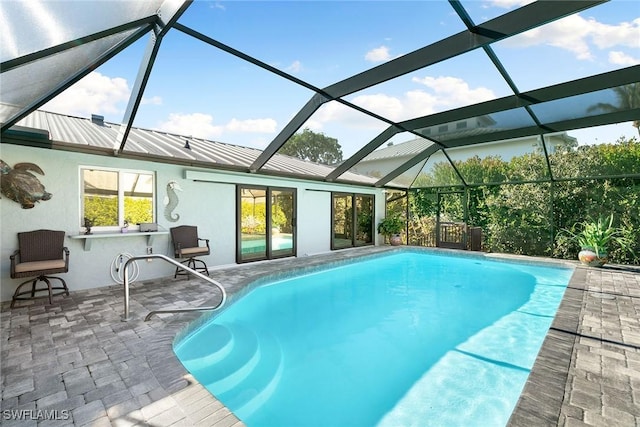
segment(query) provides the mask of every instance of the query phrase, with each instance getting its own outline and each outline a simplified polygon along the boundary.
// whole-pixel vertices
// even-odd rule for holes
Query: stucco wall
[[[482,158],[490,156],[500,156],[504,161],[509,161],[514,157],[536,152],[542,152],[542,145],[540,137],[533,136],[513,139],[452,148],[447,150],[447,154],[454,161],[464,161],[475,156]],[[353,172],[381,178],[401,165],[415,154],[408,154],[401,155],[393,152],[403,143],[380,150],[386,156],[378,157],[372,160],[361,161],[352,168]],[[554,134],[549,134],[545,136],[546,147],[549,154],[553,153],[560,147],[566,147],[572,143],[572,139],[563,132]],[[429,172],[435,163],[448,163],[447,159],[441,151],[437,151],[429,158],[424,171]],[[412,175],[396,178],[393,182],[410,185],[418,171],[414,170]],[[415,140],[406,142],[411,145]],[[378,156],[384,155],[378,153]]]
[[[53,196],[50,200],[41,202],[31,209],[22,209],[19,204],[4,197],[0,201],[1,223],[1,252],[0,257],[1,276],[0,297],[2,301],[10,300],[16,287],[22,280],[10,279],[10,256],[17,247],[17,232],[43,228],[64,230],[68,236],[81,234],[84,229],[80,227],[80,166],[89,166],[152,171],[156,173],[156,218],[159,226],[167,230],[171,227],[184,224],[197,225],[201,236],[209,238],[213,254],[203,258],[210,267],[235,263],[236,241],[236,184],[266,185],[296,188],[298,206],[297,255],[301,256],[330,251],[331,191],[357,192],[376,195],[376,224],[384,214],[384,196],[381,190],[359,187],[222,172],[167,164],[3,144],[0,158],[11,166],[20,162],[31,162],[41,167],[46,175],[38,177]],[[147,238],[130,232],[121,237],[92,239],[91,251],[84,251],[83,240],[67,238],[66,244],[70,251],[70,270],[64,277],[70,289],[75,290],[112,285],[112,262],[121,253],[140,255],[146,254]],[[178,194],[180,201],[174,212],[180,215],[179,222],[169,222],[163,215],[163,199],[166,194],[166,185],[171,180],[176,180],[182,189]],[[138,262],[140,272],[138,281],[173,275],[174,269],[170,264],[157,260]],[[156,235],[153,244],[153,252],[172,256],[170,237],[166,235]]]

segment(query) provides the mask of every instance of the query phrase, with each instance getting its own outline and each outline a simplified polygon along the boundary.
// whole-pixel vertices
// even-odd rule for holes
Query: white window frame
[[[152,212],[153,222],[157,222],[156,202],[157,200],[157,179],[155,171],[138,169],[127,169],[98,166],[79,166],[79,181],[80,187],[79,208],[80,230],[85,231],[84,222],[84,170],[90,170],[108,172],[114,172],[118,173],[118,226],[96,226],[92,227],[93,230],[102,231],[120,231],[124,224],[124,187],[123,182],[124,178],[124,174],[129,173],[151,175],[153,180],[152,187]],[[139,231],[139,225],[135,224],[129,224],[129,230],[135,231]]]

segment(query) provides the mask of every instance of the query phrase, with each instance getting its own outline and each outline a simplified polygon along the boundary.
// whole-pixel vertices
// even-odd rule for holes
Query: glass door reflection
[[[265,259],[267,255],[267,242],[266,189],[254,188],[241,188],[239,209],[240,213],[240,227],[239,254],[242,261],[258,259]]]
[[[296,250],[296,220],[295,216],[296,206],[295,189],[263,187],[252,187],[238,186],[238,221],[239,225],[237,244],[237,263],[291,256],[295,256]]]
[[[294,190],[279,189],[270,191],[271,209],[271,251],[270,258],[274,258],[294,255],[294,232],[295,228],[294,215],[294,203],[295,199],[294,194]]]

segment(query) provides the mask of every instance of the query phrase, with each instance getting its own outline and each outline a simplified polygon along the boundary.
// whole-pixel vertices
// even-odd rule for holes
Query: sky
[[[216,40],[320,88],[327,86],[463,30],[464,26],[447,1],[204,1],[196,0],[178,21]],[[164,38],[133,126],[264,149],[312,96],[314,92],[172,29]],[[526,91],[640,63],[640,2],[633,0],[613,0],[608,3],[491,45],[520,90]],[[404,120],[510,95],[511,91],[480,49],[347,96],[350,102],[396,121]],[[41,108],[82,118],[101,113],[110,122],[121,123],[148,39],[144,37]],[[302,126],[338,139],[346,158],[389,125],[331,101],[323,106]],[[629,122],[616,125],[567,132],[583,144],[612,142],[621,137],[639,137],[638,132]],[[463,0],[463,4],[476,25],[527,3],[521,0]],[[394,144],[414,138],[409,133],[393,137]]]

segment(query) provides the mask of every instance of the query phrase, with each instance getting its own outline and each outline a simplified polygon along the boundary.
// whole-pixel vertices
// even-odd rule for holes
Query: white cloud
[[[240,120],[233,118],[226,124],[219,125],[214,123],[214,117],[208,114],[198,113],[187,114],[171,113],[167,121],[158,124],[158,129],[167,132],[207,139],[219,139],[223,134],[232,132],[239,133],[262,133],[266,134],[275,133],[277,129],[277,122],[272,119],[256,119]]]
[[[383,46],[378,47],[371,50],[365,54],[365,60],[372,62],[381,62],[388,61],[391,57],[389,50],[389,48],[383,45]]]
[[[432,90],[435,94],[433,101],[433,108],[437,110],[447,109],[486,101],[495,98],[495,94],[489,88],[481,87],[471,89],[465,81],[459,78],[447,76],[433,77],[427,76],[423,78],[414,77],[411,81],[423,85]]]
[[[379,127],[379,122],[375,121],[367,116],[336,101],[331,101],[321,106],[314,114],[301,128],[308,128],[316,132],[324,132],[327,127],[337,125],[349,129],[369,129],[373,127]]]
[[[609,25],[600,23],[592,19],[588,20],[591,30],[591,34],[594,44],[600,48],[605,49],[617,46],[624,46],[632,48],[640,48],[640,18],[637,18],[630,22],[623,22],[617,25]]]
[[[404,108],[402,101],[395,97],[383,94],[374,94],[370,95],[362,95],[355,97],[352,101],[353,103],[370,111],[374,111],[381,116],[386,117],[392,120],[396,120],[400,117]]]
[[[412,90],[405,93],[405,104],[407,112],[407,118],[412,117],[419,117],[428,115],[438,111],[438,107],[440,103],[439,98],[432,94],[426,92],[420,89]]]
[[[301,129],[308,128],[313,131],[316,132],[322,132],[323,128],[323,121],[314,118],[310,118],[301,128]]]
[[[538,28],[533,29],[519,35],[513,37],[505,41],[505,46],[516,47],[527,47],[541,45],[548,45],[553,46],[573,52],[578,59],[593,59],[586,39],[590,31],[584,19],[576,14]]]
[[[404,92],[399,97],[380,93],[358,95],[349,101],[354,104],[394,121],[400,121],[423,116],[465,105],[481,102],[496,98],[495,94],[489,89],[483,87],[471,88],[464,80],[454,77],[428,77],[421,78],[413,78],[412,81],[423,87]],[[381,128],[381,123],[337,102],[330,102],[323,105],[304,126],[316,131],[321,131],[331,124],[338,124],[351,128]],[[383,128],[387,125],[382,123]]]
[[[158,129],[162,131],[183,135],[187,135],[195,137],[213,139],[219,137],[223,132],[223,126],[213,125],[213,117],[207,114],[197,113],[187,114],[173,113],[169,115],[168,120],[159,124]]]
[[[255,119],[239,120],[234,118],[225,126],[225,130],[236,132],[265,133],[272,133],[276,132],[277,128],[277,122],[273,119]]]
[[[292,64],[287,67],[286,70],[287,71],[294,73],[297,73],[303,70],[302,64],[299,60],[295,60]]]
[[[148,98],[143,96],[141,103],[143,105],[162,105],[163,103],[163,99],[159,96],[155,96]]]
[[[504,45],[512,47],[526,47],[540,45],[549,45],[572,52],[578,60],[594,60],[594,55],[592,51],[592,46],[602,49],[607,49],[616,46],[625,46],[635,48],[640,47],[640,17],[631,22],[623,22],[617,25],[603,24],[592,18],[586,19],[577,14],[567,17],[538,28],[534,29],[513,37],[505,41]]]
[[[331,101],[322,105],[306,123],[303,127],[308,127],[312,130],[319,131],[323,129],[325,123],[329,123],[337,121],[342,122],[348,121],[350,117],[357,116],[353,110],[335,101]]]
[[[613,64],[624,66],[630,66],[640,64],[640,58],[635,58],[622,52],[618,51],[610,51],[609,54],[609,62]]]
[[[42,107],[43,110],[51,111],[63,114],[84,117],[88,117],[92,114],[110,115],[119,114],[123,114],[125,107],[130,95],[130,90],[126,80],[118,77],[112,78],[103,75],[97,72],[92,72],[81,80],[49,102]]]

